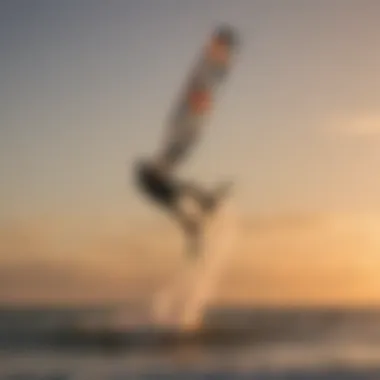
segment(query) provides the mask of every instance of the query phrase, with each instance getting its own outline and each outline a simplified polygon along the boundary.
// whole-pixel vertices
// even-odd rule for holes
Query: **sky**
[[[180,234],[171,221],[136,191],[130,169],[134,159],[155,152],[162,140],[168,115],[199,52],[216,25],[227,22],[239,30],[242,45],[234,67],[205,129],[203,138],[181,175],[207,184],[230,178],[236,183],[235,200],[242,219],[241,235],[220,287],[218,302],[283,303],[380,303],[380,180],[378,169],[380,162],[380,53],[378,47],[380,4],[377,0],[286,0],[195,0],[189,1],[167,0],[67,0],[63,2],[6,0],[0,5],[0,301],[25,302],[82,299],[107,299],[145,296],[175,270],[182,257]]]

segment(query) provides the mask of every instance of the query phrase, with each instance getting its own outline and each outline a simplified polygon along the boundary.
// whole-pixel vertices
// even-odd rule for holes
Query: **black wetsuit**
[[[158,202],[166,206],[173,207],[175,204],[179,196],[179,187],[176,182],[167,175],[161,173],[153,167],[146,165],[140,165],[137,169],[137,181],[140,188],[152,198]]]

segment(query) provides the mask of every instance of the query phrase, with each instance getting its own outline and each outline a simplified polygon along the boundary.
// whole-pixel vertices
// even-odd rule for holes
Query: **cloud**
[[[378,275],[380,271],[380,215],[326,215],[290,214],[253,217],[243,220],[238,240],[222,278],[218,293],[218,300],[224,302],[290,302],[299,303],[323,301],[347,301],[358,302],[365,299],[380,300],[380,281]],[[35,224],[20,223],[19,228],[14,224],[0,232],[0,300],[37,300],[41,301],[126,299],[132,297],[149,298],[156,289],[169,281],[183,262],[181,236],[174,228],[135,225],[125,230],[105,231],[98,229],[81,240],[72,251],[49,252],[47,248],[56,249],[58,245],[46,244],[52,240],[48,225],[45,233],[41,225],[36,229]],[[5,254],[5,247],[13,254]],[[45,250],[42,255],[39,249]]]
[[[380,136],[380,113],[369,113],[367,114],[337,115],[335,115],[329,118],[326,123],[326,128],[329,133],[336,136],[366,137]]]
[[[173,237],[172,231],[161,226],[157,229],[150,225],[145,228],[138,224],[117,229],[87,228],[81,233],[73,229],[65,231],[58,228],[65,223],[56,223],[53,229],[49,223],[30,221],[13,221],[0,225],[0,301],[20,301],[33,300],[57,302],[68,300],[84,299],[88,300],[123,299],[127,297],[139,297],[143,294],[147,294],[162,283],[162,279],[181,258],[176,247],[180,242],[177,235]]]
[[[341,303],[380,302],[380,241],[378,237],[380,232],[380,215],[353,214],[331,214],[324,216],[301,216],[296,218],[283,216],[264,219],[262,226],[257,219],[251,230],[245,234],[244,243],[240,248],[224,276],[219,293],[219,300],[233,302],[238,300],[242,302],[277,303]]]
[[[103,271],[89,262],[76,263],[72,261],[41,259],[31,259],[27,260],[0,263],[0,301],[14,302],[19,301],[28,302],[32,301],[60,303],[80,300],[86,302],[93,302],[115,300],[123,300],[138,297],[151,292],[155,285],[154,279],[149,279],[149,273],[131,276],[127,272],[122,276],[105,267]]]
[[[285,232],[304,230],[313,230],[316,228],[320,228],[327,224],[330,218],[325,214],[320,215],[318,214],[294,213],[292,214],[288,213],[286,214],[266,215],[262,215],[254,217],[246,217],[243,223],[244,229],[250,232],[256,233]]]

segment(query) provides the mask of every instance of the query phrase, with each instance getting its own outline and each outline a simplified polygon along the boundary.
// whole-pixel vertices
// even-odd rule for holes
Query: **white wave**
[[[161,290],[154,300],[153,309],[153,317],[156,323],[189,328],[197,326],[200,322],[208,302],[212,297],[224,264],[232,247],[237,230],[237,220],[231,202],[226,202],[214,216],[210,222],[205,226],[203,248],[200,254],[198,261],[192,265],[186,262],[183,269],[178,273],[178,277],[168,286]]]
[[[365,380],[380,379],[380,349],[375,347],[337,345],[333,346],[320,345],[267,345],[255,348],[229,351],[218,350],[214,351],[204,351],[188,356],[164,354],[149,355],[145,354],[135,355],[117,355],[113,356],[94,354],[59,354],[52,352],[45,352],[41,353],[31,352],[19,354],[13,353],[0,353],[0,380],[21,379],[49,380],[66,379],[86,380],[137,379],[202,379],[206,378],[241,379],[312,379],[318,380],[333,379],[357,379]],[[303,372],[304,376],[294,374]]]

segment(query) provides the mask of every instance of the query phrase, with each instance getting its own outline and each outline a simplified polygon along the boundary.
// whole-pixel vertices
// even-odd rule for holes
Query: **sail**
[[[231,68],[232,62],[238,46],[238,41],[237,34],[231,27],[221,26],[216,29],[202,51],[200,56],[187,82],[184,90],[169,122],[167,133],[164,143],[164,148],[157,159],[167,167],[173,167],[182,162],[187,156],[194,146],[209,115],[213,108],[219,88],[225,80]]]

